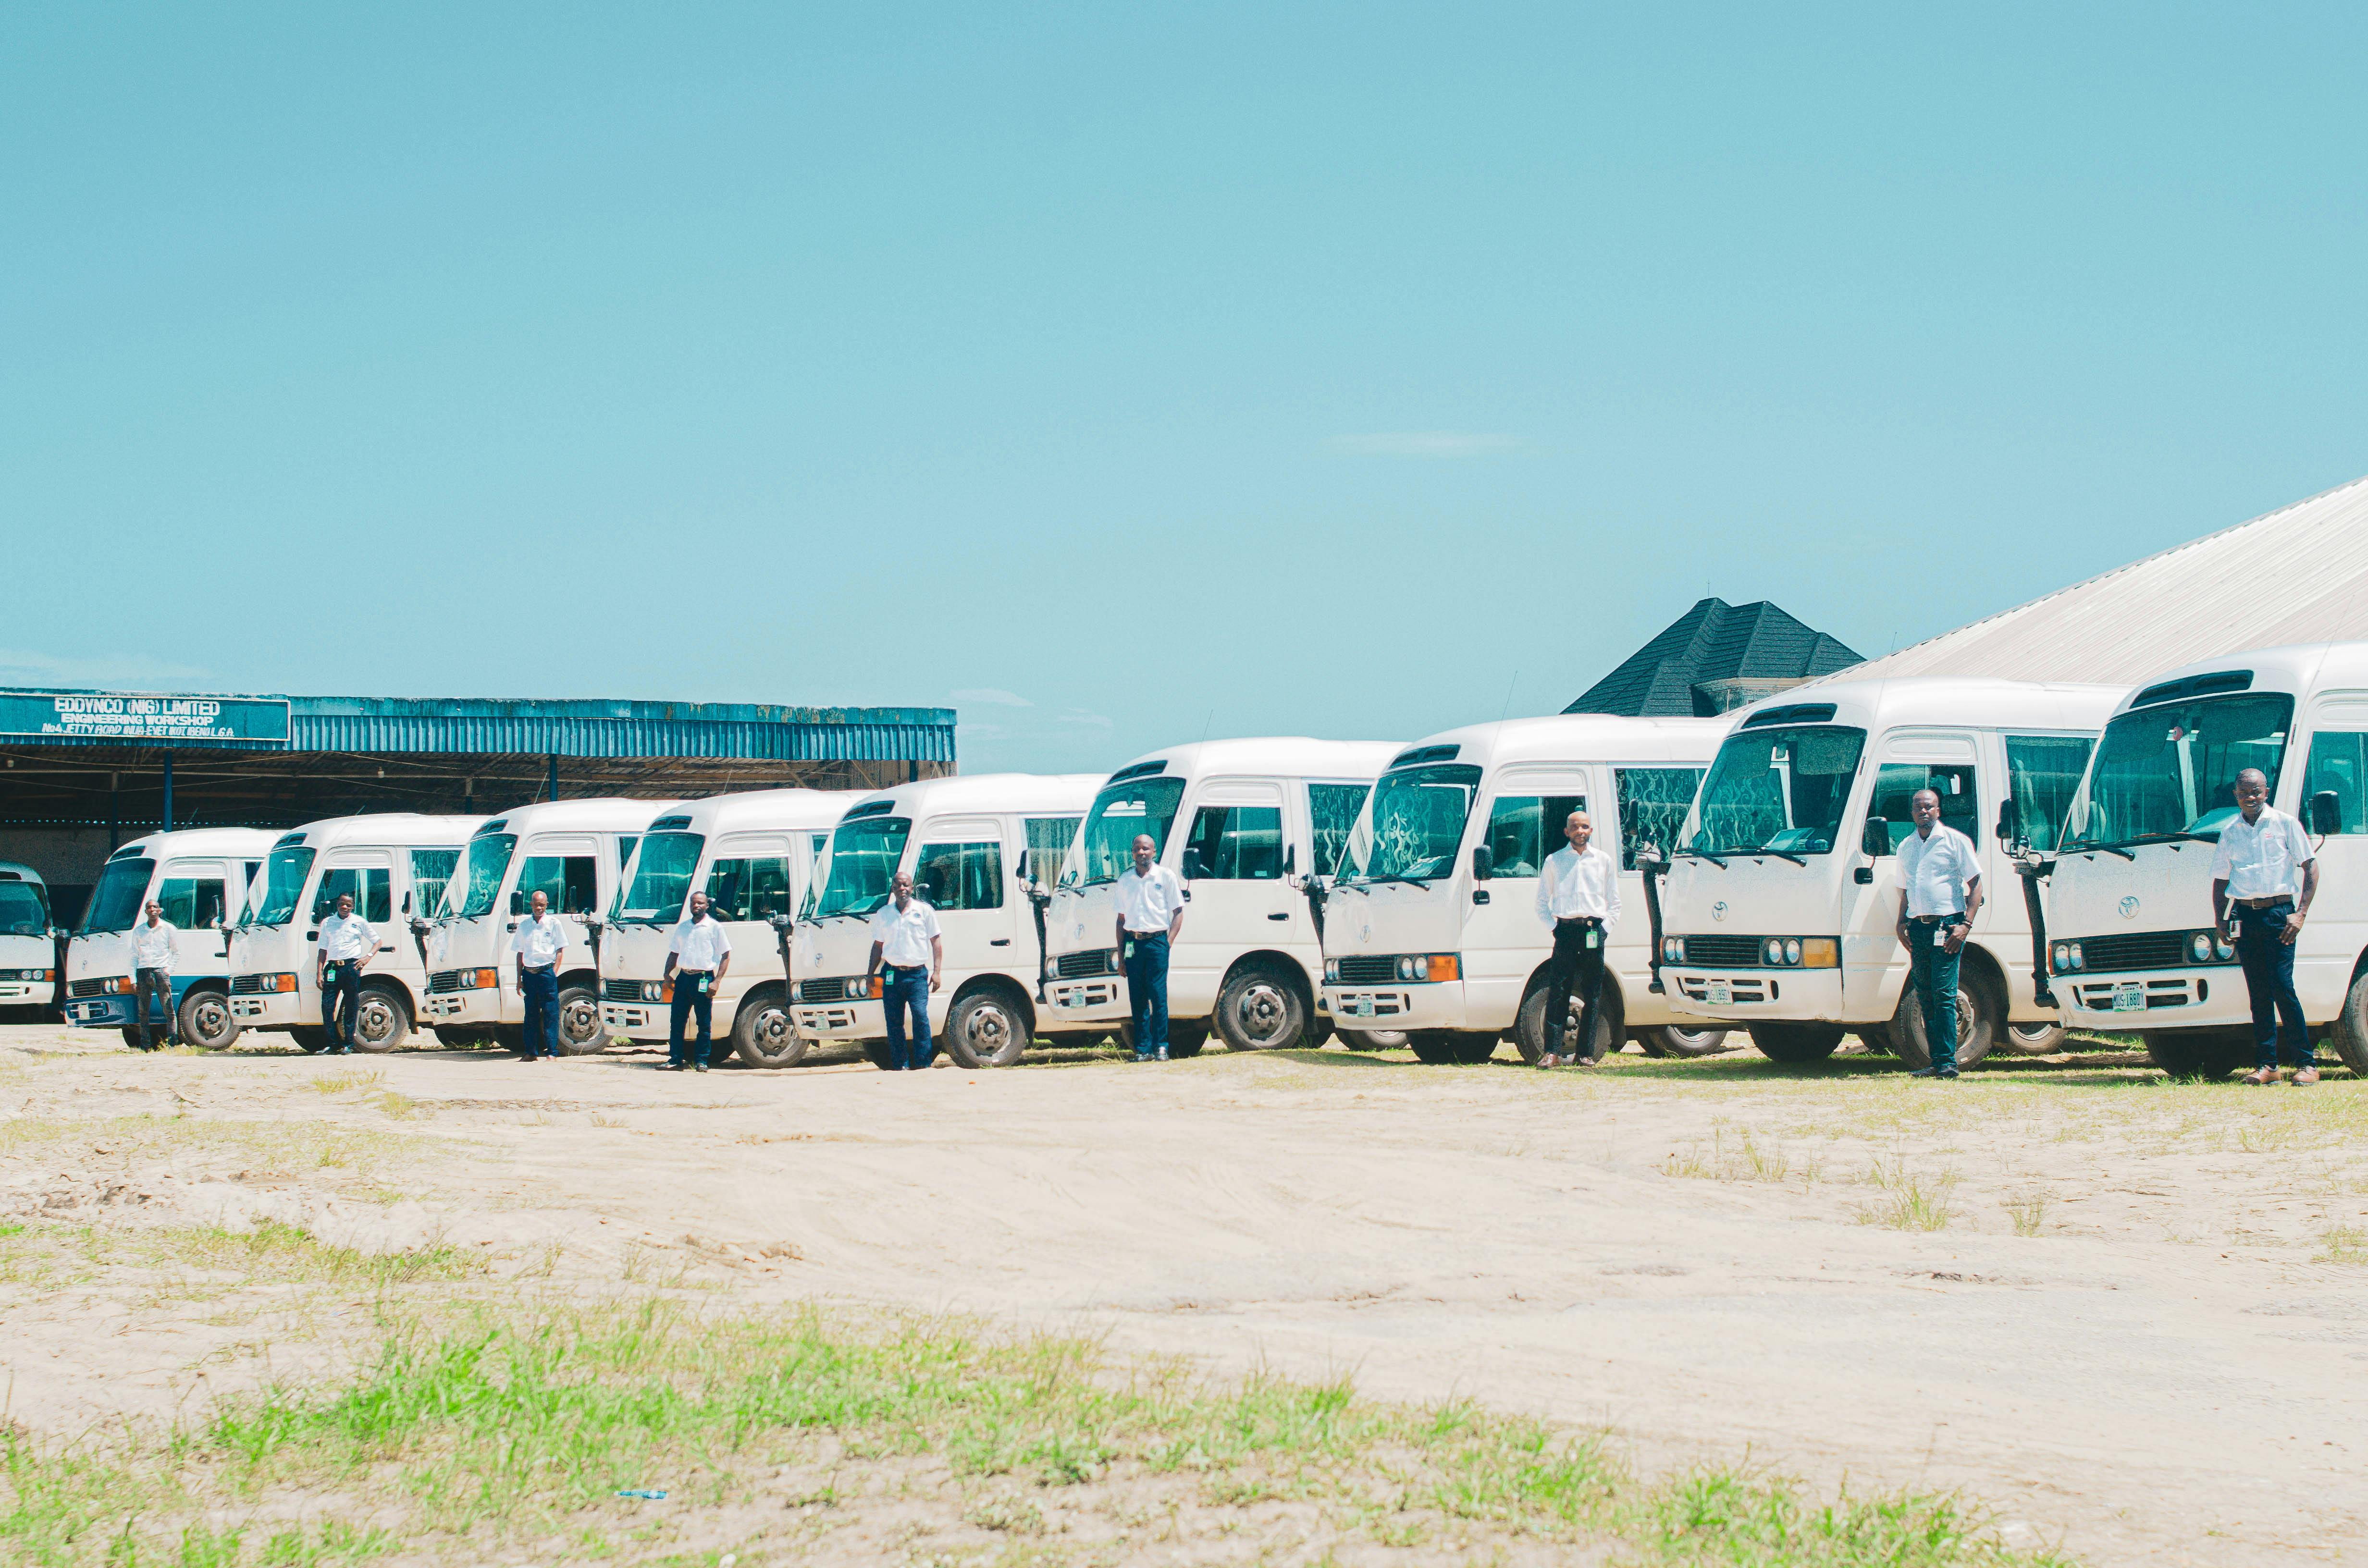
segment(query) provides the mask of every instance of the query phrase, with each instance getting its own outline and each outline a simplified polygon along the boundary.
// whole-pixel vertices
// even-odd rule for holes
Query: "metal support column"
[[[172,752],[166,750],[163,761],[162,782],[162,831],[170,832],[174,825],[173,793],[174,778],[174,759]]]
[[[558,756],[551,753],[548,757],[547,799],[553,801],[559,799],[559,788]]]

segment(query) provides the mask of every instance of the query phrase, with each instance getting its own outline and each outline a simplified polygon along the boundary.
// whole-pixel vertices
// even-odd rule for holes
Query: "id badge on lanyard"
[[[1589,950],[1601,947],[1601,930],[1598,927],[1591,926],[1586,931],[1585,945]]]

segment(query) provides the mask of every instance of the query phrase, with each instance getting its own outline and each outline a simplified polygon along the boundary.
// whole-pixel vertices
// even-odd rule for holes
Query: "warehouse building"
[[[944,709],[840,709],[598,700],[437,699],[142,693],[17,688],[0,690],[0,858],[28,862],[51,884],[51,906],[61,919],[75,918],[106,856],[124,840],[168,826],[287,826],[328,817],[381,812],[476,814],[531,801],[609,795],[663,801],[760,788],[865,789],[955,771],[954,710]]]

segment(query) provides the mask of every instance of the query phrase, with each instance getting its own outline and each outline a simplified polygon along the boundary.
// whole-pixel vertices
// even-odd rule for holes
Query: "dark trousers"
[[[148,1051],[154,1048],[148,1017],[150,997],[153,992],[161,1009],[163,1025],[169,1044],[176,1038],[176,1016],[171,989],[171,978],[168,971],[156,968],[140,968],[135,971],[135,1017],[142,1050]]]
[[[669,1031],[669,1064],[677,1065],[708,1062],[711,1056],[713,972],[679,971],[673,976]],[[684,1037],[687,1019],[695,1014],[697,1026],[696,1055],[686,1051]]]
[[[1128,983],[1136,1059],[1153,1059],[1168,1046],[1168,1006],[1167,982],[1170,950],[1169,937],[1165,931],[1146,936],[1130,933],[1126,939],[1132,949],[1123,961]]]
[[[555,966],[541,968],[524,968],[520,973],[520,989],[523,1005],[524,1054],[528,1057],[557,1055],[558,988]]]
[[[2294,982],[2294,946],[2282,939],[2294,907],[2291,902],[2281,902],[2266,908],[2230,907],[2227,917],[2237,926],[2235,946],[2248,985],[2257,1051],[2257,1067],[2273,1069],[2280,1064],[2281,1048],[2295,1065],[2310,1065],[2314,1059],[2312,1044]]]
[[[928,1016],[929,993],[928,966],[882,966],[883,1012],[888,1041],[890,1071],[928,1069],[935,1055]]]
[[[1955,1072],[1958,1038],[1958,992],[1962,951],[1952,953],[1936,943],[1937,935],[1963,917],[1951,915],[1933,917],[1912,917],[1907,921],[1910,980],[1922,1015],[1932,1064],[1936,1069]]]
[[[322,988],[323,1027],[331,1038],[331,1049],[350,1051],[354,1045],[361,977],[360,964],[351,960],[325,965]]]
[[[1567,1050],[1581,1057],[1591,1056],[1604,971],[1605,939],[1600,922],[1590,917],[1557,920],[1553,955],[1549,967],[1543,1053],[1560,1056]],[[1574,989],[1580,999],[1581,1014],[1574,1046],[1566,1048],[1564,1035]],[[1593,932],[1596,943],[1590,948],[1587,937]]]

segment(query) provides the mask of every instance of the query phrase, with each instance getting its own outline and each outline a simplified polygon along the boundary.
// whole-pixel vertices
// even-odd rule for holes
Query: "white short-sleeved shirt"
[[[173,957],[172,938],[176,929],[171,922],[160,920],[153,926],[143,918],[133,927],[134,968],[171,970]]]
[[[1114,885],[1114,904],[1126,930],[1140,935],[1165,934],[1185,904],[1183,886],[1175,871],[1155,863],[1148,876],[1140,875],[1131,867],[1120,875]]]
[[[671,934],[668,951],[676,960],[678,970],[689,971],[711,971],[716,970],[732,949],[723,927],[711,914],[695,921],[687,917],[677,924]]]
[[[2295,817],[2264,805],[2256,823],[2247,823],[2241,812],[2223,824],[2213,866],[2213,878],[2226,881],[2230,899],[2256,899],[2300,895],[2301,867],[2316,858],[2304,827]]]
[[[318,940],[320,956],[330,962],[343,962],[360,960],[375,952],[378,943],[376,930],[358,915],[347,917],[331,915],[321,921]]]
[[[1930,917],[1962,914],[1966,906],[1966,886],[1980,877],[1978,851],[1968,835],[1943,824],[1935,824],[1929,835],[1911,832],[1897,849],[1909,917]]]
[[[567,939],[566,930],[557,916],[547,914],[539,920],[530,915],[521,918],[512,938],[509,951],[522,960],[526,969],[541,969],[554,966],[564,954]]]
[[[1560,920],[1591,916],[1600,919],[1607,928],[1616,923],[1622,911],[1618,864],[1602,846],[1591,842],[1583,855],[1566,846],[1549,856],[1539,880],[1536,906],[1539,918],[1550,926]]]
[[[900,910],[893,897],[872,916],[870,923],[873,939],[882,946],[882,963],[899,968],[926,967],[932,960],[931,941],[941,934],[935,908],[916,895]]]

